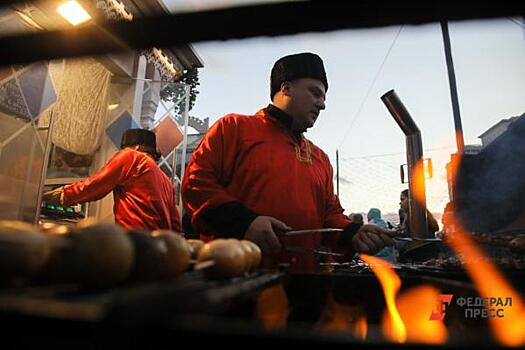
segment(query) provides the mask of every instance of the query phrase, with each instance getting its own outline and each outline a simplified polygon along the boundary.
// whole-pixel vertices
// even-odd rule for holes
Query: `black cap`
[[[292,81],[296,79],[309,78],[320,80],[324,84],[326,92],[328,89],[328,83],[322,59],[318,55],[311,53],[300,53],[283,57],[276,61],[271,72],[271,92],[270,96],[272,100],[274,96],[279,90],[283,81]]]
[[[151,131],[144,129],[129,129],[124,132],[122,138],[121,145],[121,149],[127,147],[139,145],[151,148],[156,151],[156,135]]]

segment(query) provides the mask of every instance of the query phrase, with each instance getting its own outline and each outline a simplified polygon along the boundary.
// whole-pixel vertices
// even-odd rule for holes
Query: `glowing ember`
[[[405,326],[397,309],[395,301],[396,295],[400,288],[401,282],[399,278],[387,262],[379,258],[378,258],[364,254],[360,254],[360,258],[371,266],[370,267],[380,282],[382,286],[385,298],[387,308],[391,321],[387,327],[384,323],[383,326],[383,334],[392,341],[400,343],[406,342],[407,336],[407,332]]]
[[[289,313],[289,308],[287,295],[282,285],[276,285],[265,290],[259,294],[256,304],[255,314],[255,318],[262,323],[263,327],[268,330],[285,330],[287,320]]]
[[[356,338],[362,340],[366,339],[368,328],[366,318],[364,315],[364,310],[362,306],[340,304],[334,300],[333,296],[330,294],[328,298],[324,309],[319,320],[316,325],[317,328],[325,331],[334,332],[347,332],[351,331]]]
[[[366,317],[363,316],[356,321],[353,327],[353,335],[358,339],[365,340],[367,336],[368,329],[368,325]]]

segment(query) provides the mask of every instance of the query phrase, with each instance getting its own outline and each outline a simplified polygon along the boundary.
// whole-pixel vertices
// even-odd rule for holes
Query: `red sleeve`
[[[64,206],[69,206],[75,204],[98,200],[104,197],[127,178],[130,170],[134,162],[134,156],[132,152],[123,150],[118,152],[109,160],[107,164],[94,175],[85,180],[74,183],[64,187]]]
[[[231,180],[237,153],[239,133],[238,119],[234,116],[225,116],[217,121],[208,131],[198,147],[194,152],[185,174],[182,184],[182,197],[185,208],[191,215],[194,226],[205,231],[209,229],[202,219],[205,210],[230,202],[239,200],[226,192],[225,188]]]

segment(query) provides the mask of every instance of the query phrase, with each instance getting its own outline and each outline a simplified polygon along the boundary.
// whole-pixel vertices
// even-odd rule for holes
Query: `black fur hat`
[[[144,129],[129,129],[124,132],[122,137],[121,144],[121,149],[127,147],[134,146],[138,145],[147,147],[156,150],[156,135],[151,131]]]
[[[326,92],[328,89],[328,83],[322,59],[318,55],[311,53],[300,53],[283,57],[276,61],[271,72],[271,92],[270,96],[272,100],[274,96],[279,90],[282,82],[303,78],[310,78],[319,80],[324,84]]]

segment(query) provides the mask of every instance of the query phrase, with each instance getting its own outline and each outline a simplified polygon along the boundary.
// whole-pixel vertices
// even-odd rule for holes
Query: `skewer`
[[[206,269],[211,267],[215,265],[215,261],[213,260],[206,260],[208,261],[199,262],[195,264],[194,269],[195,270],[197,271]]]
[[[296,230],[288,231],[281,234],[285,236],[290,236],[306,234],[323,233],[337,232],[341,232],[345,231],[343,229],[335,228],[324,228],[320,229],[312,229],[300,230]]]

